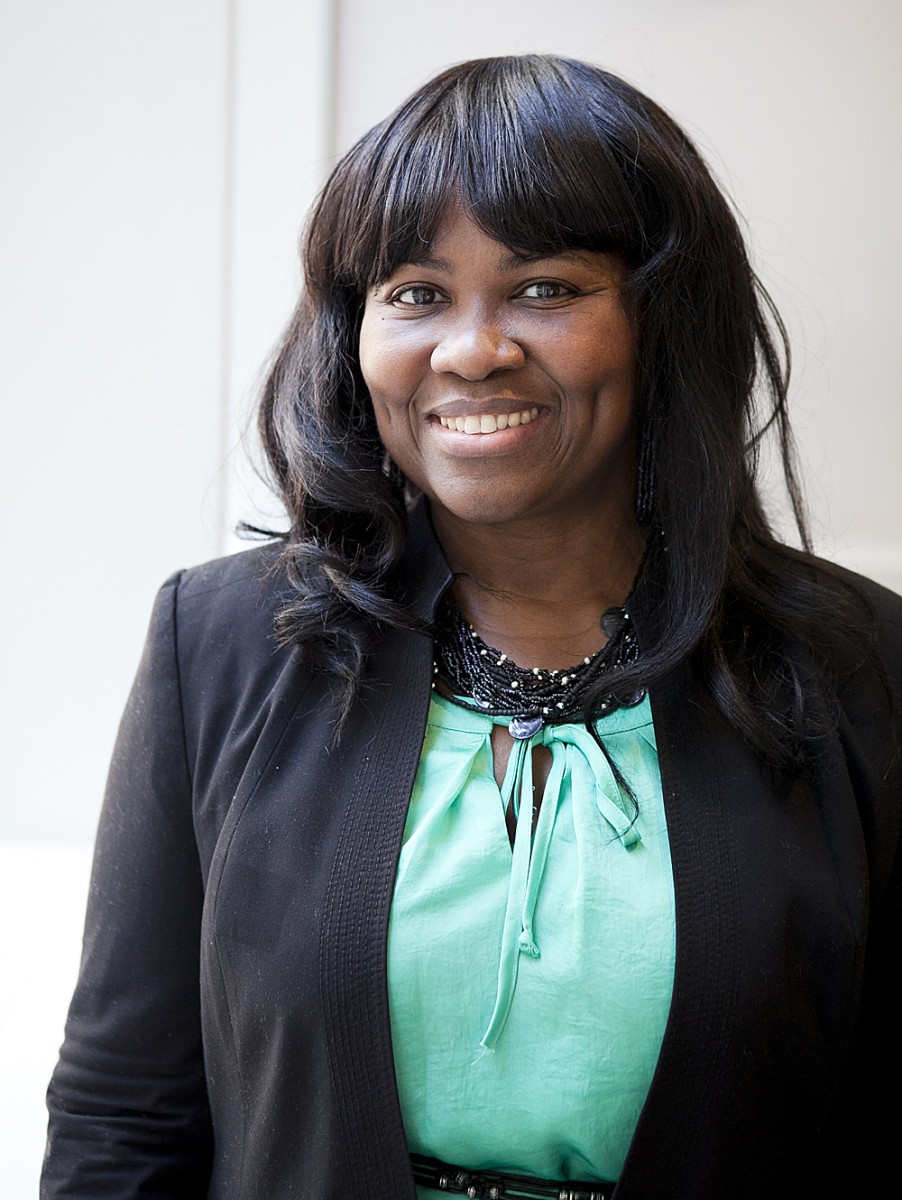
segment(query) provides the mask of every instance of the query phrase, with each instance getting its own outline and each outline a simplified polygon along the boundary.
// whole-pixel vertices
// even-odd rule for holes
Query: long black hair
[[[346,713],[360,679],[369,640],[379,623],[416,624],[393,596],[392,577],[406,542],[405,482],[386,463],[357,356],[360,321],[367,291],[404,262],[421,257],[452,204],[462,207],[487,235],[515,250],[552,254],[574,248],[618,253],[629,266],[623,294],[637,337],[636,419],[643,512],[651,531],[645,570],[655,589],[657,632],[619,682],[625,692],[648,686],[688,659],[702,672],[716,704],[770,762],[801,762],[807,715],[795,668],[783,651],[787,637],[816,646],[854,624],[854,593],[802,553],[780,545],[771,531],[755,483],[758,446],[765,430],[776,436],[803,547],[809,548],[786,411],[789,356],[784,326],[751,268],[736,217],[689,138],[660,107],[619,78],[581,61],[531,55],[473,60],[439,74],[361,139],[337,165],[309,219],[303,252],[305,288],[265,387],[259,420],[265,451],[291,521],[281,557],[292,590],[276,621],[279,640],[298,645],[310,664],[331,674]]]

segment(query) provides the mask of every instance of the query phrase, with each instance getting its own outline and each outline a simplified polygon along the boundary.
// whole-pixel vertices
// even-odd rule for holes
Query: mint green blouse
[[[433,692],[424,744],[403,838],[390,922],[388,968],[393,1047],[401,1104],[410,1150],[472,1168],[486,1167],[559,1179],[617,1180],[656,1065],[673,990],[675,928],[672,873],[653,722],[648,698],[632,709],[620,709],[601,720],[598,733],[638,801],[638,817],[593,737],[579,724],[544,727],[530,741],[514,744],[501,793],[495,781],[490,737],[493,723],[507,720],[468,711]],[[548,746],[552,762],[534,833],[532,829],[532,747]],[[503,813],[511,796],[521,797],[512,851]],[[446,1194],[420,1188],[421,1200]]]

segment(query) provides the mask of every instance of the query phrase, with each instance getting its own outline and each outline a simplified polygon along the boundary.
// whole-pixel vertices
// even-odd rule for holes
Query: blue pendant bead
[[[515,716],[510,720],[508,728],[512,737],[517,740],[527,740],[536,734],[542,728],[543,718],[539,715],[529,715],[527,716]]]
[[[609,639],[614,639],[620,636],[626,628],[628,623],[628,616],[625,609],[621,608],[609,608],[601,616],[599,623],[601,629]]]

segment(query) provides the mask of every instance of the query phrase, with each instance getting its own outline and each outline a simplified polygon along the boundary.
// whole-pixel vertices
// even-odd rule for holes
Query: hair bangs
[[[599,119],[597,98],[575,85],[561,64],[542,59],[501,59],[506,69],[499,78],[489,72],[477,72],[455,107],[467,144],[467,153],[461,165],[458,186],[462,201],[484,232],[513,249],[550,253],[571,248],[618,253],[633,262],[644,239],[640,216],[615,147],[608,139],[605,119]]]
[[[422,257],[433,243],[444,216],[453,206],[463,208],[486,234],[514,250],[550,254],[573,248],[619,253],[632,265],[637,265],[648,236],[623,163],[630,151],[618,136],[616,114],[608,110],[603,96],[580,87],[559,64],[531,58],[486,60],[499,65],[497,71],[471,70],[440,76],[360,141],[345,161],[338,180],[343,202],[332,211],[330,269],[361,294],[402,264]]]

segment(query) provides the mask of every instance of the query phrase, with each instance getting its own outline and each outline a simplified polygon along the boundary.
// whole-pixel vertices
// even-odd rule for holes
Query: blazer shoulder
[[[813,641],[834,660],[834,664],[841,673],[857,656],[849,657],[847,641],[860,644],[863,639],[870,641],[880,657],[902,660],[902,597],[883,585],[840,564],[787,545],[774,544],[769,562],[777,577],[801,586],[808,593],[807,602],[815,607],[811,614],[816,618],[818,605],[825,610],[829,606],[835,615],[837,601],[843,611],[848,639],[836,628],[832,634],[818,636],[818,620],[812,629]],[[900,682],[902,682],[902,662],[900,662]]]
[[[259,591],[259,585],[275,581],[277,565],[281,549],[280,543],[268,542],[237,553],[221,557],[174,573],[163,586],[178,586],[181,599],[193,601],[227,592],[232,602],[250,589]]]
[[[813,558],[812,562],[816,568],[842,581],[865,597],[876,615],[885,617],[898,625],[902,624],[902,596],[876,581],[841,565],[824,559]]]
[[[293,647],[278,646],[274,628],[275,616],[289,587],[282,572],[277,569],[280,545],[269,543],[174,573],[163,583],[154,606],[145,656],[151,662],[172,661],[188,725],[205,713],[225,720],[223,707],[240,700],[260,704],[290,664],[297,664]]]
[[[813,564],[822,573],[846,586],[863,604],[864,631],[869,637],[886,673],[887,679],[897,696],[902,697],[902,597],[874,580],[834,563],[816,559]]]
[[[249,646],[261,643],[273,648],[273,621],[286,587],[283,576],[277,567],[280,547],[277,543],[269,543],[214,560],[175,573],[162,585],[161,596],[169,593],[180,647],[187,650],[194,641],[210,650],[223,643]]]

